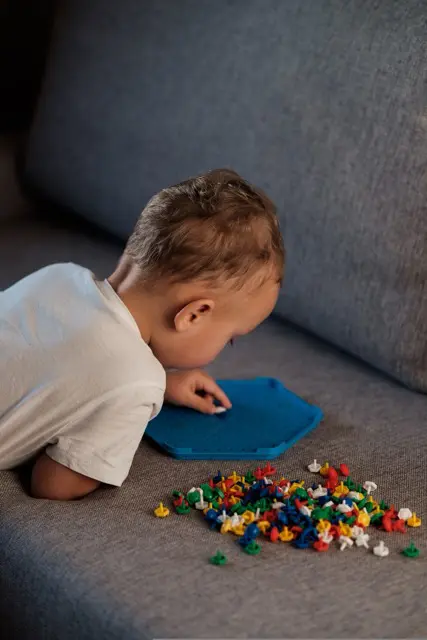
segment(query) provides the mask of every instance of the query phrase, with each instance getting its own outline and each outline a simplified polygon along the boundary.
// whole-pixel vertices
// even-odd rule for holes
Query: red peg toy
[[[393,529],[392,521],[390,516],[388,516],[384,515],[382,518],[382,524],[381,528],[385,531],[387,532],[391,532]]]
[[[342,476],[347,477],[351,474],[347,465],[343,463],[341,463],[339,467],[340,473]]]
[[[292,526],[291,529],[290,529],[292,533],[297,534],[301,533],[303,530],[302,528],[296,525]]]
[[[338,473],[334,467],[329,467],[327,476],[329,480],[338,481]]]
[[[268,533],[268,537],[270,538],[270,541],[274,543],[278,541],[279,539],[279,531],[277,527],[275,526],[273,526]]]
[[[273,522],[277,520],[277,513],[275,509],[272,510],[263,512],[263,518],[269,522]]]
[[[329,547],[329,544],[328,544],[324,541],[320,539],[317,540],[317,541],[312,544],[314,545],[312,545],[315,550],[319,552],[323,552],[328,551]]]
[[[397,520],[392,521],[392,530],[395,532],[406,533],[405,522],[405,521],[401,519],[397,519]]]
[[[397,518],[397,512],[393,505],[391,505],[389,509],[384,512],[384,517],[393,519]]]
[[[254,474],[254,478],[255,476],[256,480],[260,480],[264,478],[265,476],[264,472],[263,471],[259,466],[255,471]]]
[[[325,483],[325,488],[330,490],[335,491],[335,490],[339,483],[338,482],[338,481],[328,479]]]
[[[340,528],[336,525],[332,525],[329,529],[328,533],[335,539],[337,539],[340,537],[341,533]]]
[[[263,476],[270,476],[275,474],[276,472],[276,468],[272,467],[269,461],[266,465],[263,470],[262,468]]]
[[[327,473],[327,480],[325,484],[326,488],[331,490],[334,491],[338,485],[338,474],[335,468],[333,467],[329,467]]]

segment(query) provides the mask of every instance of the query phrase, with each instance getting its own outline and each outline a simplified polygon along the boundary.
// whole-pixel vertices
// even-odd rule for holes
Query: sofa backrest
[[[230,166],[267,191],[277,203],[285,232],[288,257],[286,283],[276,311],[295,322],[417,388],[427,390],[427,302],[425,297],[427,225],[425,198],[427,147],[425,24],[427,9],[423,0],[343,2],[339,0],[282,0],[215,2],[196,0],[149,2],[141,0],[76,0],[61,3],[47,73],[29,145],[26,169],[29,180],[48,197],[121,236],[127,236],[148,198],[161,187],[215,167]]]

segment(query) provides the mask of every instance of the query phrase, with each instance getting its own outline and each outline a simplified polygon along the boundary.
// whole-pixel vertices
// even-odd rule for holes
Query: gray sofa
[[[289,476],[310,479],[305,465],[314,459],[348,463],[355,479],[376,481],[381,498],[427,517],[427,314],[426,115],[426,9],[422,0],[349,1],[236,0],[232,2],[77,0],[59,3],[43,85],[18,177],[21,192],[0,211],[0,288],[4,288],[31,271],[51,262],[72,261],[86,265],[102,278],[113,268],[126,236],[148,197],[163,186],[215,166],[231,166],[267,190],[277,203],[285,233],[288,256],[286,283],[274,317],[220,356],[211,373],[225,377],[276,376],[297,393],[323,408],[325,422],[277,460],[278,468]],[[232,539],[209,531],[198,514],[157,520],[151,510],[175,488],[189,489],[216,471],[217,463],[172,461],[143,439],[129,477],[122,489],[103,488],[80,502],[62,503],[32,500],[25,491],[26,470],[0,473],[0,637],[25,639],[250,638],[415,638],[427,635],[427,550],[426,525],[407,536],[375,532],[373,539],[385,538],[391,554],[383,560],[361,549],[323,554],[265,543],[259,557],[245,556]],[[225,568],[211,566],[207,559],[220,547],[231,560]],[[415,561],[400,554],[412,537],[422,553]],[[16,192],[15,178],[3,170],[2,191]],[[249,468],[238,461],[223,465],[224,470]]]

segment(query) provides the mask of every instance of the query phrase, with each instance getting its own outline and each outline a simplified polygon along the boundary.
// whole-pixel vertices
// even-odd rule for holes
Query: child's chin
[[[202,369],[207,366],[211,362],[197,359],[191,359],[183,358],[182,360],[178,360],[173,364],[168,366],[168,368],[174,368],[182,370]]]

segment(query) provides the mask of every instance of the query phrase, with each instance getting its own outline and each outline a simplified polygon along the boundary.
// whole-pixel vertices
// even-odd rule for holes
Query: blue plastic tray
[[[211,416],[204,415],[190,409],[175,407],[166,404],[160,414],[148,426],[146,434],[170,455],[178,459],[199,460],[226,460],[273,459],[282,453],[311,430],[316,427],[323,417],[322,411],[315,406],[309,404],[284,387],[280,381],[270,378],[257,378],[252,380],[232,380],[218,381],[232,402],[234,408],[222,414]]]

